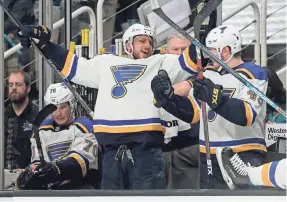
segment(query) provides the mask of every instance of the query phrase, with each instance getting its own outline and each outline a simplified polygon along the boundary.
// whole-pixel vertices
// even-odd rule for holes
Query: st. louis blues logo
[[[118,66],[112,66],[111,69],[112,72],[115,80],[116,81],[116,85],[114,85],[111,91],[111,93],[112,97],[117,99],[122,97],[126,95],[127,91],[126,87],[124,86],[128,83],[131,83],[135,81],[143,75],[147,66],[145,65],[120,65]]]

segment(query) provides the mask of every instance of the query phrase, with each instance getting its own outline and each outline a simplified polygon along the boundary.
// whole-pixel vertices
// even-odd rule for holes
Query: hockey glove
[[[209,79],[203,78],[203,80],[193,80],[193,87],[194,89],[193,93],[195,98],[205,102],[208,104],[212,111],[213,110],[214,110],[224,103],[226,99],[225,98],[222,93],[223,86],[215,84]]]
[[[61,174],[61,172],[59,168],[56,164],[56,163],[45,162],[45,163],[43,166],[42,164],[38,166],[37,165],[36,171],[36,175],[39,179],[43,185],[47,185],[47,184],[55,182]]]
[[[26,190],[41,189],[41,187],[39,184],[39,180],[35,174],[35,171],[36,165],[28,165],[25,170],[21,173],[20,174],[17,179],[15,183],[15,190]]]
[[[47,162],[43,165],[31,165],[26,168],[25,171],[20,174],[16,181],[15,189],[23,190],[24,189],[32,189],[30,190],[39,189],[47,189],[47,185],[53,182],[57,181],[58,176],[60,175],[60,171],[57,165],[53,163],[49,163]]]
[[[168,76],[167,72],[164,70],[159,70],[158,75],[154,77],[152,81],[151,82],[151,88],[154,94],[154,105],[158,108],[164,107],[168,101],[172,96],[174,94],[174,90],[171,83],[170,79]]]
[[[20,42],[23,48],[30,48],[31,46],[31,42],[30,38],[19,34],[18,36],[20,40]]]
[[[26,25],[21,29],[21,33],[18,34],[23,36],[20,37],[21,45],[24,47],[30,47],[31,45],[31,41],[26,37],[38,39],[39,40],[38,44],[37,44],[39,48],[43,48],[43,46],[49,42],[51,37],[51,32],[46,26],[42,25],[43,26],[30,25]],[[30,42],[30,43],[28,42],[29,40]]]

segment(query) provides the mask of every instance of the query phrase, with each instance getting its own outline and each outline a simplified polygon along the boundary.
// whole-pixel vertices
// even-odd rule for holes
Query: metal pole
[[[45,24],[51,31],[53,27],[53,0],[46,0],[45,5],[46,5],[45,8],[45,15],[44,13],[45,19]]]
[[[71,18],[72,20],[71,14],[72,16],[71,7],[71,0],[65,0],[64,6],[65,8],[65,13],[64,11],[65,15],[65,40],[64,45],[66,49],[69,49],[69,45],[71,40]]]
[[[267,0],[262,0],[261,5],[261,35],[260,33],[261,39],[261,66],[267,67],[267,48],[266,35],[266,31],[267,13]]]
[[[4,157],[4,111],[4,65],[4,12],[1,6],[0,11],[0,52],[1,50],[0,59],[0,87],[1,85],[0,92],[0,103],[1,101],[0,110],[1,115],[0,122],[0,135],[0,161],[0,190],[4,190],[4,162],[5,164]]]
[[[222,25],[222,21],[223,23],[222,18],[222,2],[217,8],[217,26],[218,26]]]
[[[97,7],[97,38],[98,42],[97,49],[97,53],[99,53],[101,48],[103,48],[103,4],[105,0],[98,0]]]
[[[254,13],[254,17],[256,21],[254,25],[255,33],[255,37],[256,43],[254,45],[254,57],[256,60],[255,64],[260,65],[261,61],[261,52],[260,37],[261,33],[260,32],[260,11],[258,7],[259,6],[255,6],[253,7]]]
[[[254,14],[255,22],[254,28],[256,29],[254,31],[255,35],[255,39],[256,41],[254,47],[254,55],[256,62],[256,64],[260,65],[260,13],[258,5],[253,1],[241,3],[239,7],[237,7],[235,11],[231,12],[225,16],[224,17],[223,22],[227,20],[235,15],[246,8],[246,7],[251,6],[253,10]]]
[[[44,90],[44,84],[43,67],[43,59],[40,54],[35,51],[35,55],[38,59],[39,57],[38,64],[38,75],[39,81],[38,85],[39,95],[39,109],[40,111],[43,107],[44,103],[43,104]],[[43,17],[43,13],[45,0],[41,1],[38,1],[39,5],[39,25],[42,25],[44,22]]]
[[[52,30],[53,24],[53,19],[52,17],[53,13],[52,8],[53,10],[53,0],[45,0],[45,9],[43,9],[44,24],[51,30]],[[54,82],[54,76],[55,76],[52,69],[51,69],[47,63],[43,62],[44,78],[44,85],[43,94],[45,94],[45,92],[49,85]]]

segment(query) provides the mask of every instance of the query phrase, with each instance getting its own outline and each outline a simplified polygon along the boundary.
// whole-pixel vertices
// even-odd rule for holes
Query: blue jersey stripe
[[[156,123],[161,124],[161,120],[158,118],[151,118],[149,119],[128,120],[102,120],[104,119],[93,120],[93,124],[95,125],[99,125],[116,126],[135,125],[152,124]]]
[[[235,146],[243,144],[252,144],[256,143],[261,144],[266,146],[265,140],[260,138],[251,138],[247,139],[237,140],[230,141],[214,142],[210,142],[210,147],[220,147],[231,146]],[[200,145],[205,146],[205,141],[201,140],[200,141]]]
[[[275,178],[275,173],[277,166],[279,162],[280,161],[274,161],[276,162],[272,162],[269,170],[269,179],[272,184],[276,187],[280,188],[277,184]]]

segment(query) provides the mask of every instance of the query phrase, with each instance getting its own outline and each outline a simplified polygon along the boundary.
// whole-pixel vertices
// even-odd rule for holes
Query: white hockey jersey
[[[69,53],[66,60],[64,68],[61,71],[65,77],[75,83],[98,89],[98,95],[94,113],[94,132],[98,135],[97,138],[100,144],[111,144],[119,141],[109,139],[116,137],[110,134],[121,134],[152,131],[164,132],[164,128],[161,124],[159,109],[154,106],[153,101],[153,94],[151,88],[151,81],[158,73],[160,69],[166,70],[172,82],[176,83],[187,79],[194,70],[192,65],[188,67],[180,65],[185,60],[185,56],[168,55],[170,54],[160,55],[154,55],[146,59],[141,59],[137,60],[115,56],[110,54],[100,55],[88,60]],[[100,135],[105,133],[111,135],[104,137]]]
[[[207,67],[203,74],[205,78],[208,78],[215,83],[223,86],[223,93],[233,98],[237,98],[244,101],[244,109],[231,109],[235,112],[233,116],[239,116],[236,112],[238,110],[245,110],[247,123],[246,126],[237,125],[229,121],[213,111],[209,110],[209,106],[207,104],[209,137],[211,154],[215,154],[216,147],[232,147],[234,152],[240,152],[250,150],[257,150],[266,151],[266,144],[264,138],[264,123],[263,123],[266,113],[266,103],[259,97],[232,75],[228,73],[220,74],[224,71],[221,67],[217,70],[212,67]],[[267,76],[263,68],[253,63],[245,63],[233,69],[252,84],[263,93],[266,93],[268,83],[267,80]],[[201,115],[200,134],[200,152],[205,153],[206,151],[204,139],[204,132]],[[220,106],[224,108],[224,105]]]
[[[160,116],[164,126],[165,126],[165,143],[168,143],[172,137],[175,137],[179,135],[177,134],[181,131],[189,130],[191,128],[191,124],[183,121],[172,115],[166,111],[162,108],[161,108],[160,112]]]
[[[69,126],[61,127],[56,125],[52,119],[45,120],[41,125],[39,129],[39,134],[43,151],[44,160],[48,162],[63,160],[69,157],[73,158],[78,162],[81,167],[83,177],[85,177],[88,170],[93,169],[98,169],[98,144],[94,134],[93,133],[92,124],[90,120],[83,117],[79,117],[74,120]],[[32,150],[31,163],[35,163],[40,160],[37,149],[35,138],[31,137],[31,146]]]

